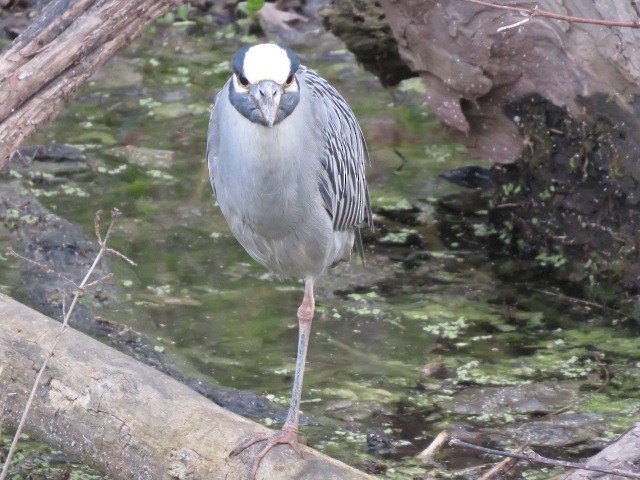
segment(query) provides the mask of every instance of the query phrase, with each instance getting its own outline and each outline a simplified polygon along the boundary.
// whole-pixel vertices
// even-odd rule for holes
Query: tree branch
[[[538,16],[575,23],[591,24],[596,25],[621,27],[630,28],[640,28],[640,22],[625,22],[596,19],[590,19],[579,17],[568,16],[541,10],[522,7],[515,7],[491,3],[481,0],[461,0],[468,3],[472,3],[490,8],[515,12],[525,14],[531,17],[535,17]]]
[[[24,140],[39,127],[55,117],[64,104],[87,79],[103,64],[139,35],[152,21],[178,5],[185,0],[138,0],[134,2],[127,0],[52,0],[44,8],[39,18],[22,34],[15,40],[10,48],[0,56],[0,170],[5,166]]]
[[[610,468],[592,465],[553,459],[541,456],[530,449],[523,454],[492,449],[468,443],[452,437],[449,444],[479,451],[484,453],[506,457],[554,466],[591,471],[622,476],[628,478],[640,479],[640,474],[621,470],[616,468]]]

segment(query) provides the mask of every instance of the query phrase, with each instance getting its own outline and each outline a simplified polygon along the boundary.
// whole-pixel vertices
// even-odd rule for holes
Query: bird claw
[[[304,456],[300,444],[303,441],[299,438],[297,430],[285,428],[275,433],[261,433],[252,435],[246,438],[235,447],[229,456],[237,456],[246,449],[255,444],[261,442],[266,442],[256,453],[252,461],[251,467],[246,478],[249,480],[254,480],[260,463],[266,454],[274,447],[281,444],[289,445],[302,459]]]

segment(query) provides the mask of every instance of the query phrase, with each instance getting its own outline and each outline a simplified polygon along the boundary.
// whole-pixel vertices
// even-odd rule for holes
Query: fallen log
[[[0,171],[4,168],[25,138],[56,116],[66,101],[94,72],[120,49],[130,43],[154,20],[185,0],[52,0],[44,9],[38,19],[14,41],[10,48],[0,56]]]
[[[244,478],[256,446],[237,458],[228,458],[230,451],[245,436],[266,428],[223,409],[178,382],[151,368],[70,328],[65,331],[54,353],[27,420],[26,432],[74,455],[117,480],[205,479],[209,480]],[[0,387],[0,400],[3,404],[1,424],[17,425],[38,369],[60,328],[59,323],[5,296],[0,294]],[[327,479],[358,480],[372,477],[304,446],[304,459],[289,449],[277,448],[262,461],[258,474],[258,479]]]
[[[640,422],[638,422],[627,432],[600,452],[587,460],[585,463],[610,468],[615,468],[626,471],[639,473],[638,464],[640,461]],[[581,470],[575,470],[564,478],[564,480],[585,480],[589,479],[612,480],[623,477],[609,474],[605,475],[597,472]]]

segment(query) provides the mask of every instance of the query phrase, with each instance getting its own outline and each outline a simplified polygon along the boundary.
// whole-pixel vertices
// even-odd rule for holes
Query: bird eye
[[[247,78],[241,74],[238,74],[237,77],[238,81],[243,87],[247,87],[249,84],[249,82]]]
[[[287,78],[285,82],[285,86],[289,87],[290,86],[293,84],[294,79],[294,75],[293,74],[288,77]]]

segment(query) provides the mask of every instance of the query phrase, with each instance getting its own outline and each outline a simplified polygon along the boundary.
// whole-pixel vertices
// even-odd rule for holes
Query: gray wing
[[[306,83],[324,111],[322,129],[325,142],[323,156],[321,160],[325,174],[321,177],[319,187],[327,211],[332,218],[334,230],[356,229],[356,247],[361,254],[362,250],[358,227],[366,218],[369,228],[373,229],[373,222],[368,189],[365,176],[365,167],[369,160],[364,136],[352,110],[342,96],[325,80],[312,70],[304,66],[300,66],[297,77]]]

